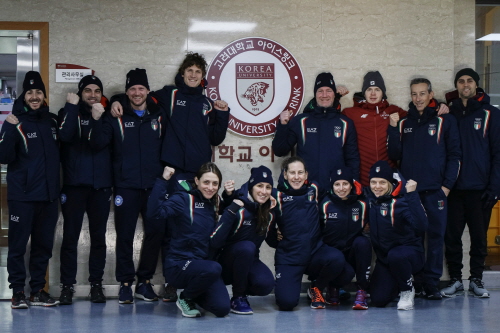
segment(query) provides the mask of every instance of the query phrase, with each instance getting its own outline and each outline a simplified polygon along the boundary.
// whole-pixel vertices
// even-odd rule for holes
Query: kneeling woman
[[[322,219],[324,223],[323,232],[323,243],[342,251],[347,261],[343,275],[346,279],[337,282],[349,283],[355,272],[357,289],[356,298],[352,308],[356,310],[367,310],[368,306],[366,301],[368,286],[367,274],[369,274],[372,257],[372,248],[369,238],[362,234],[363,228],[367,225],[368,219],[367,205],[365,200],[360,199],[362,192],[361,184],[354,180],[351,171],[347,168],[342,168],[333,171],[330,177],[331,189],[320,205]],[[339,290],[343,285],[330,285],[327,292],[326,302],[330,304],[335,305],[339,303]]]
[[[274,220],[274,214],[273,209],[276,203],[275,199],[271,197],[273,182],[271,170],[264,166],[251,169],[251,175],[249,181],[238,190],[234,191],[234,181],[225,182],[225,191],[223,195],[227,203],[233,198],[232,203],[226,208],[212,237],[212,243],[214,247],[223,247],[218,259],[222,267],[222,274],[224,282],[232,285],[233,296],[230,302],[231,312],[238,314],[252,314],[253,312],[248,301],[247,295],[265,296],[271,292],[274,286],[274,278],[272,272],[259,258],[259,249],[267,234],[270,225]]]
[[[221,268],[220,264],[209,259],[211,236],[216,225],[219,198],[217,194],[222,180],[221,173],[215,164],[210,162],[201,166],[195,177],[196,188],[188,192],[178,192],[165,199],[168,183],[175,170],[169,167],[164,168],[163,179],[157,179],[148,202],[148,216],[155,218],[168,218],[172,234],[170,245],[164,264],[165,279],[173,286],[179,289],[184,289],[176,302],[184,317],[201,317],[200,311],[196,308],[196,304],[219,317],[223,317],[229,313],[229,296],[221,276]]]
[[[280,178],[277,195],[278,203],[278,213],[277,224],[283,240],[278,241],[276,236],[270,235],[266,240],[269,245],[276,248],[275,259],[276,279],[275,292],[276,302],[280,310],[289,311],[298,305],[303,274],[308,274],[311,286],[308,290],[308,294],[311,299],[311,308],[318,309],[325,309],[325,301],[321,292],[331,282],[336,280],[339,275],[343,272],[345,264],[344,255],[338,250],[328,246],[322,242],[319,220],[318,203],[318,188],[316,184],[307,182],[308,175],[304,161],[299,157],[294,156],[285,160],[282,166],[283,172]],[[277,233],[277,228],[271,228],[272,232]]]
[[[377,256],[376,265],[370,283],[371,305],[382,307],[388,304],[400,293],[400,299],[397,306],[398,310],[413,310],[415,292],[412,282],[412,275],[421,270],[424,264],[424,251],[422,239],[419,235],[425,232],[428,220],[418,194],[415,190],[417,185],[415,181],[409,179],[406,185],[406,194],[401,197],[402,182],[394,179],[394,172],[386,161],[378,161],[372,167],[369,174],[371,191],[369,200],[370,204],[369,214],[371,238],[372,244]]]

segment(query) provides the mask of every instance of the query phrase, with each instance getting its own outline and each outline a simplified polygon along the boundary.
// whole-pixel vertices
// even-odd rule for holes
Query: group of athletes
[[[229,313],[253,314],[248,296],[265,296],[274,290],[277,307],[283,311],[293,310],[299,302],[304,273],[310,281],[307,293],[315,310],[350,298],[351,294],[343,289],[355,278],[356,293],[352,308],[358,310],[387,305],[399,295],[398,310],[413,309],[415,293],[433,301],[462,292],[462,232],[467,224],[471,238],[469,290],[479,297],[490,297],[482,282],[486,249],[486,234],[492,209],[500,193],[500,111],[489,104],[489,97],[478,85],[480,76],[470,67],[457,71],[454,91],[447,94],[448,104],[436,102],[430,81],[419,77],[410,82],[411,100],[408,112],[387,102],[385,83],[379,72],[366,73],[361,92],[354,95],[354,106],[341,111],[340,98],[349,92],[345,87],[337,87],[331,73],[319,73],[314,83],[314,96],[301,113],[293,117],[289,110],[281,112],[272,145],[276,156],[293,155],[284,159],[276,187],[271,170],[263,165],[251,169],[248,181],[237,188],[234,180],[224,180],[217,165],[211,162],[212,148],[225,140],[230,110],[226,102],[205,97],[207,63],[201,54],[188,53],[180,66],[173,85],[151,92],[145,69],[128,71],[124,93],[106,99],[100,79],[93,75],[84,76],[57,115],[48,111],[45,87],[38,71],[27,72],[22,91],[0,132],[0,163],[8,164],[9,249],[7,262],[13,309],[26,308],[30,305],[52,306],[72,304],[77,270],[78,242],[85,212],[88,217],[91,243],[89,261],[90,300],[95,303],[106,302],[102,284],[106,255],[106,227],[112,199],[116,234],[116,279],[120,283],[119,304],[132,304],[135,298],[151,301],[159,301],[151,283],[160,255],[165,283],[164,302],[176,302],[184,317],[201,317],[199,306],[221,318]],[[61,294],[58,301],[44,290],[46,269],[52,252],[59,202],[64,220],[60,262]],[[144,223],[144,235],[138,268],[133,263],[133,242],[139,213]],[[258,257],[263,241],[275,249],[275,275]],[[31,236],[29,300],[24,294],[26,274],[24,256]],[[440,290],[438,285],[443,269],[443,245],[451,280],[447,287]],[[59,183],[60,163],[63,173],[62,189]],[[372,248],[377,258],[372,271]],[[231,298],[226,285],[233,285]]]

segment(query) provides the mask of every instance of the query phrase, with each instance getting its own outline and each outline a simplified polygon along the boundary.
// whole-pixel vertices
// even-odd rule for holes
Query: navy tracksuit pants
[[[236,297],[249,295],[264,296],[269,294],[274,287],[274,277],[271,270],[258,258],[256,246],[252,241],[240,241],[229,246],[223,249],[219,257],[219,262],[222,267],[222,277],[225,284],[232,284],[233,297]]]
[[[452,190],[449,195],[449,206],[448,222],[445,239],[445,243],[446,249],[445,254],[450,277],[460,279],[462,278],[462,268],[463,250],[462,237],[464,230],[466,224],[469,228],[470,240],[471,244],[469,253],[470,257],[470,277],[482,279],[487,251],[487,233],[492,212],[491,208],[484,208],[485,200],[481,198],[484,192],[481,190]]]
[[[230,306],[229,295],[226,287],[221,277],[222,267],[218,262],[207,260],[187,260],[175,261],[166,259],[165,264],[165,268],[166,278],[170,285],[178,289],[183,289],[183,296],[194,301],[203,308],[208,311],[219,317],[224,317],[230,312]]]
[[[90,238],[89,273],[88,282],[101,282],[103,277],[106,258],[106,230],[112,196],[112,192],[111,188],[95,189],[91,187],[75,186],[64,186],[61,192],[61,208],[64,219],[63,232],[63,238],[60,255],[60,282],[64,285],[71,285],[76,283],[78,246],[79,237],[81,232],[83,221],[85,211],[88,217]]]
[[[384,307],[394,299],[400,291],[404,291],[411,290],[413,286],[412,279],[412,275],[423,269],[425,258],[425,254],[411,247],[405,246],[399,246],[390,250],[387,255],[387,264],[382,263],[378,258],[370,282],[370,286],[371,304],[378,307]]]
[[[146,217],[148,199],[152,189],[135,189],[115,188],[115,218],[116,240],[116,279],[120,282],[130,282],[134,281],[135,274],[133,258],[133,244],[136,226],[139,214],[142,216],[145,234],[153,234],[150,230],[164,230],[155,242],[149,243],[147,239],[143,240],[142,248],[140,258],[140,265],[141,269],[138,273],[139,279],[150,279],[154,273],[156,268],[161,244],[164,234],[166,220],[160,219],[151,219]],[[142,272],[148,272],[149,278],[140,275]]]
[[[325,288],[331,281],[336,282],[336,280],[341,274],[344,269],[346,261],[342,252],[325,244],[312,255],[308,265],[275,265],[276,275],[275,291],[276,303],[281,311],[289,311],[298,305],[301,290],[302,278],[303,274],[308,274],[311,281],[314,286],[321,290]]]
[[[370,239],[364,236],[358,236],[353,241],[351,248],[343,253],[346,259],[346,263],[342,272],[334,282],[330,282],[330,286],[335,287],[342,287],[351,282],[353,277],[356,276],[356,284],[359,289],[368,290],[368,279],[371,267],[372,253],[372,249]]]
[[[44,287],[46,283],[45,279],[48,262],[52,255],[53,244],[55,228],[58,218],[58,201],[25,202],[8,200],[8,205],[10,218],[8,231],[9,245],[7,261],[7,267],[9,276],[8,280],[13,293],[24,290],[26,275],[24,257],[28,241],[31,235],[31,247],[29,263],[30,281],[31,292],[36,292]]]
[[[425,239],[427,244],[426,258],[422,277],[424,285],[437,287],[443,272],[443,252],[444,242],[447,220],[447,197],[441,189],[433,190],[419,192],[419,194],[422,204],[425,208],[428,219],[428,227],[426,231],[425,238],[423,234],[421,239]]]

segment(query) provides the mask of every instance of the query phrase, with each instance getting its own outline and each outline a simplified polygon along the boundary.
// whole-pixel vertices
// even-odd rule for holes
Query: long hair
[[[217,176],[219,180],[219,184],[218,189],[222,188],[221,187],[222,181],[222,176],[221,172],[215,163],[211,162],[206,162],[208,163],[203,164],[197,172],[195,176],[199,181],[205,173],[213,173]],[[219,196],[217,192],[210,200],[214,206],[215,208],[215,215],[216,221],[218,220],[219,204]]]
[[[269,218],[271,206],[271,198],[270,198],[264,203],[259,205],[257,212],[257,230],[259,235],[265,235],[267,231],[269,224],[270,220]],[[254,200],[255,202],[255,197],[254,199],[252,192],[250,194]],[[252,190],[253,192],[253,187]]]

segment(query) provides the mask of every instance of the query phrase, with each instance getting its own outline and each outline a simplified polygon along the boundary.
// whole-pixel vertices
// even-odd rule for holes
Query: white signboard
[[[69,83],[73,82],[78,83],[84,76],[89,75],[93,75],[94,71],[91,69],[82,66],[70,64],[56,64],[56,82]]]

